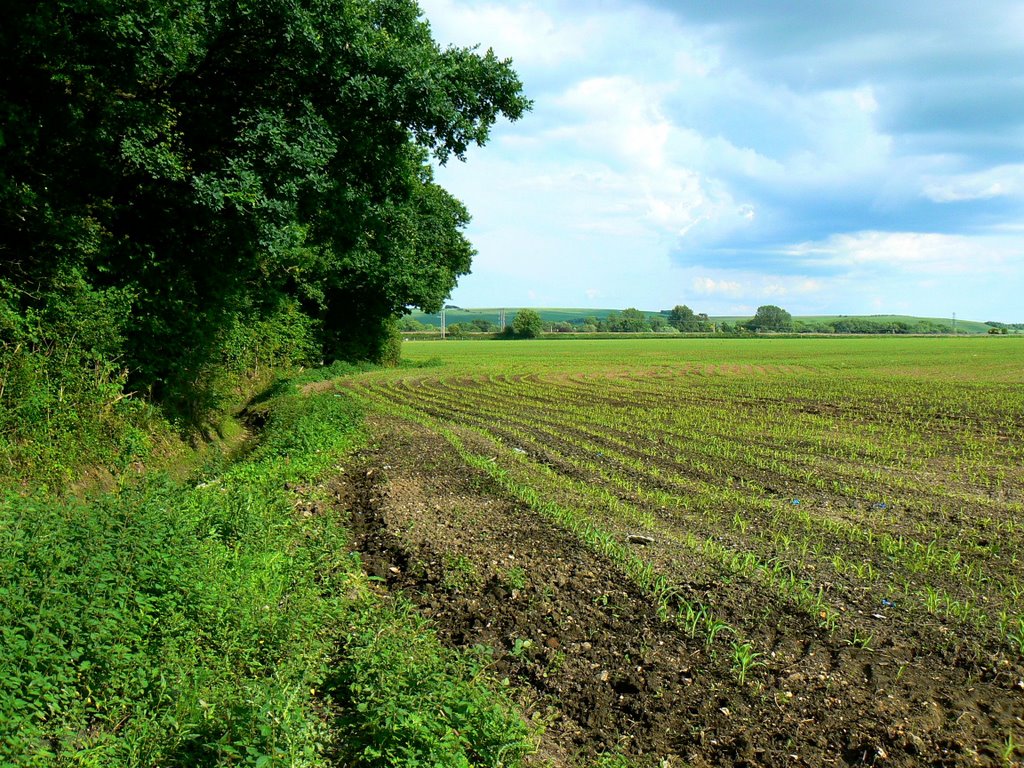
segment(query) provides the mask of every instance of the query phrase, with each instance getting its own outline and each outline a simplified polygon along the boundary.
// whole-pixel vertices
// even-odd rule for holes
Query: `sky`
[[[1024,1],[733,0],[670,2],[666,0],[419,0],[439,44],[490,48],[514,64],[535,107],[522,120],[496,124],[488,144],[437,169],[437,180],[466,204],[474,218],[466,233],[478,251],[471,274],[460,279],[450,301],[462,307],[585,307],[665,309],[681,304],[712,315],[752,314],[762,304],[776,304],[796,315],[891,313],[1024,323]]]

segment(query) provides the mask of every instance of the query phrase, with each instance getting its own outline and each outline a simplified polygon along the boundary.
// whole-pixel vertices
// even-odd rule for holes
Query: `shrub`
[[[539,338],[543,329],[543,323],[539,314],[535,311],[531,309],[521,309],[517,313],[512,322],[511,327],[516,338]]]

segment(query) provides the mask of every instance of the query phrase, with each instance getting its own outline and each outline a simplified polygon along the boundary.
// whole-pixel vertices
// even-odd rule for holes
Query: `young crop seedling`
[[[855,629],[851,640],[850,641],[850,645],[856,648],[869,651],[872,650],[873,634],[863,634],[858,630]]]
[[[738,681],[741,686],[745,684],[749,672],[754,668],[760,666],[764,666],[762,662],[756,660],[764,654],[753,651],[752,645],[748,642],[734,642],[732,646],[733,662],[733,671],[736,673]]]
[[[1003,761],[1006,766],[1012,766],[1015,762],[1015,757],[1018,753],[1022,745],[1016,741],[1011,732],[1001,744],[999,750]]]

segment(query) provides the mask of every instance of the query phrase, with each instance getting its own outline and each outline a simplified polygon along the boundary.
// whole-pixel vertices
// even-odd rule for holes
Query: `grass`
[[[317,483],[362,442],[361,411],[350,397],[333,391],[302,397],[293,382],[281,382],[260,406],[267,421],[257,446],[243,457],[185,483],[155,474],[88,501],[58,501],[46,495],[8,492],[0,504],[0,766],[232,766],[513,765],[529,746],[527,728],[505,700],[491,689],[476,660],[444,649],[428,627],[399,600],[377,596],[349,552],[343,512],[318,499]],[[319,511],[307,516],[296,512],[297,494]]]
[[[884,336],[867,338],[689,339],[596,339],[583,345],[574,340],[517,341],[482,344],[471,341],[421,341],[403,346],[403,356],[410,362],[444,359],[437,375],[470,374],[483,371],[495,375],[556,372],[595,373],[643,371],[658,372],[696,371],[703,366],[736,366],[736,373],[755,373],[742,366],[759,366],[766,372],[780,372],[783,366],[800,366],[789,373],[813,372],[876,379],[881,376],[930,381],[957,381],[995,383],[1017,383],[1024,358],[1024,341],[1015,337],[954,339],[943,337],[908,338]]]

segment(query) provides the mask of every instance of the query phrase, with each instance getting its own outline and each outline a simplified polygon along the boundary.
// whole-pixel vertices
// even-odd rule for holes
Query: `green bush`
[[[23,307],[23,296],[9,283],[0,278],[0,488],[16,482],[45,483],[57,488],[74,480],[83,466],[90,465],[118,471],[148,450],[151,411],[123,393],[127,373],[114,362],[131,296],[124,290],[94,291],[74,272],[54,276],[53,283],[40,293],[38,307]]]
[[[349,556],[344,511],[323,502],[319,515],[297,515],[291,486],[309,487],[361,441],[360,412],[351,399],[337,391],[302,397],[294,382],[281,381],[263,404],[267,421],[259,444],[240,461],[190,484],[179,484],[158,475],[87,502],[59,502],[46,496],[9,493],[0,500],[0,766],[308,766],[373,764],[372,745],[378,744],[403,765],[501,765],[524,752],[525,727],[461,659],[445,651],[418,620],[374,596],[357,564]],[[385,723],[400,724],[401,744],[386,739]],[[412,653],[412,667],[404,667],[402,653]]]
[[[543,329],[543,322],[540,316],[535,310],[529,309],[520,309],[513,319],[511,327],[516,338],[539,338]]]
[[[512,716],[503,702],[475,681],[481,670],[469,660],[441,648],[429,628],[408,604],[400,602],[356,613],[347,627],[342,658],[336,673],[326,684],[343,711],[335,725],[342,744],[342,764],[356,766],[391,766],[395,768],[497,766],[516,765],[526,751],[528,733],[522,721]],[[391,627],[389,632],[381,632],[381,626]]]
[[[401,348],[403,341],[401,329],[398,319],[393,317],[384,323],[384,333],[379,355],[375,361],[386,367],[398,367],[401,362]]]

